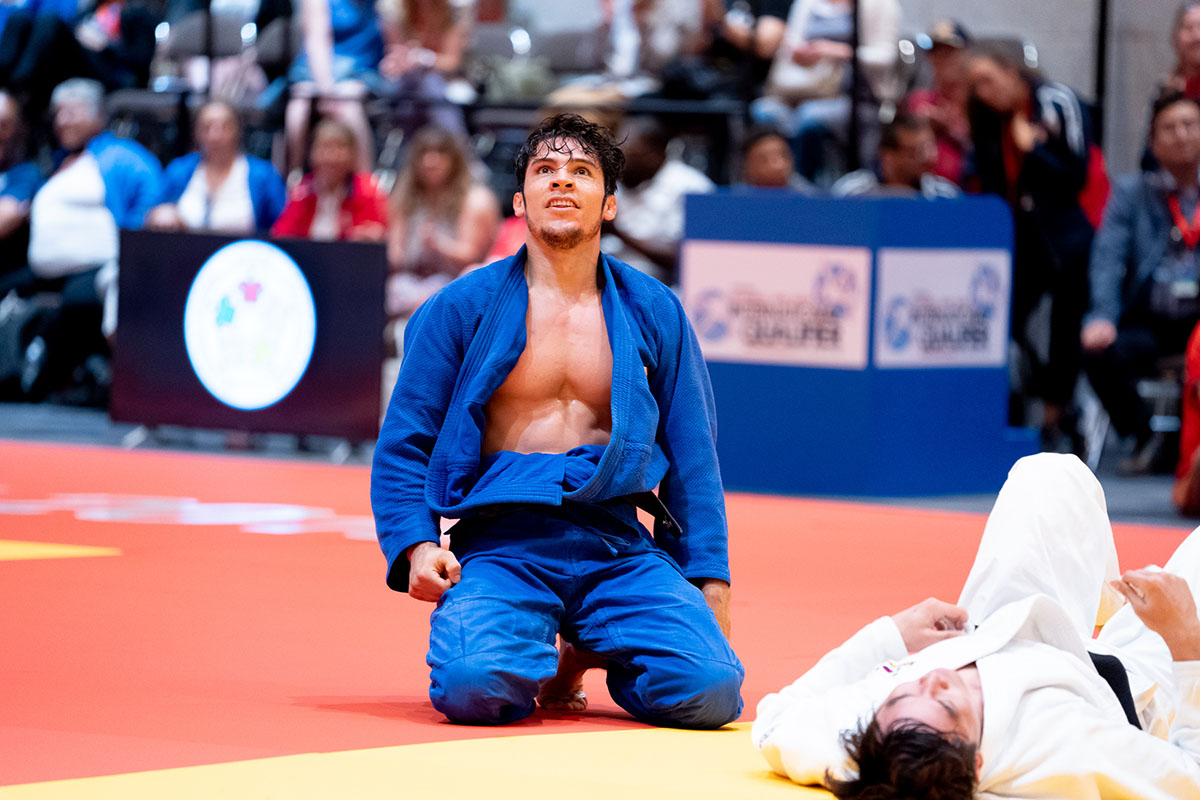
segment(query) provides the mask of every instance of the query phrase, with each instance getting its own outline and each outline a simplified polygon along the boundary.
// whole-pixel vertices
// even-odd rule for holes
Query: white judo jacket
[[[1172,662],[1162,638],[1146,629],[1127,606],[1116,612],[1096,640],[1091,637],[1106,578],[1117,575],[1115,550],[1099,483],[1073,456],[1040,455],[1022,459],[1013,469],[990,516],[975,564],[959,600],[977,629],[908,655],[899,631],[888,616],[875,621],[830,653],[790,686],[760,701],[752,739],[775,771],[801,784],[822,784],[827,770],[842,779],[852,770],[839,735],[869,719],[895,687],[937,669],[977,664],[983,697],[982,767],[978,792],[985,798],[1200,800],[1200,662]],[[1111,688],[1095,671],[1087,651],[1116,654],[1126,666],[1143,731],[1129,724]],[[1166,566],[1200,587],[1200,536],[1192,534]]]

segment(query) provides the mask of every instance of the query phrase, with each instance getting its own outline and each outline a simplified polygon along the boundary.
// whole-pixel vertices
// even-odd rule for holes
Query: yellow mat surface
[[[0,561],[15,560],[91,557],[120,555],[121,551],[117,548],[8,540],[0,540]]]
[[[749,722],[712,732],[653,729],[502,737],[284,757],[0,788],[0,798],[7,800],[70,800],[74,798],[137,800],[153,798],[315,798],[348,797],[515,798],[566,797],[572,800],[611,800],[634,797],[688,800],[746,798],[830,798],[828,792],[796,786],[772,774],[749,741]]]

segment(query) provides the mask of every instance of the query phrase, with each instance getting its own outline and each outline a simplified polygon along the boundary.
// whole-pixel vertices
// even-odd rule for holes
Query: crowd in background
[[[1185,2],[1167,29],[1177,61],[1165,65],[1160,95],[1146,99],[1147,145],[1142,171],[1110,185],[1087,103],[1070,88],[1038,72],[1027,41],[976,36],[962,23],[946,19],[917,34],[903,33],[900,0],[862,0],[856,33],[851,0],[596,0],[599,29],[535,42],[504,0],[314,0],[212,3],[211,17],[182,0],[164,5],[148,0],[25,0],[0,6],[0,389],[8,399],[74,398],[103,404],[111,348],[116,347],[118,230],[203,231],[381,243],[391,269],[386,291],[389,349],[397,353],[404,321],[433,291],[467,270],[516,251],[524,240],[522,222],[512,217],[511,143],[545,110],[572,108],[620,130],[628,167],[618,190],[619,216],[605,228],[604,250],[669,284],[677,281],[684,195],[720,190],[792,192],[803,196],[908,196],[935,200],[967,193],[995,193],[1008,203],[1015,219],[1012,346],[1016,370],[1010,422],[1041,427],[1045,448],[1081,452],[1087,445],[1078,414],[1080,376],[1085,373],[1118,433],[1133,440],[1130,472],[1153,470],[1172,458],[1136,385],[1172,360],[1193,395],[1200,350],[1182,362],[1200,307],[1195,249],[1200,238],[1200,3]],[[179,97],[170,134],[137,111],[138,93]],[[1185,429],[1178,504],[1200,511],[1200,479],[1190,484],[1192,438]],[[222,18],[247,23],[233,26],[243,46],[227,48]],[[185,43],[200,19],[202,47]],[[1186,392],[1183,417],[1200,416]]]

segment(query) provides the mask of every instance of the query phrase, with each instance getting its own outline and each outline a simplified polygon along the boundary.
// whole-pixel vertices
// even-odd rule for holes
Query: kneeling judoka
[[[625,161],[610,132],[573,115],[559,115],[535,128],[517,158],[514,209],[527,223],[526,245],[517,255],[460,277],[424,303],[406,327],[404,359],[375,452],[371,486],[378,538],[386,558],[388,586],[437,605],[432,615],[429,654],[432,704],[455,723],[497,724],[525,718],[536,706],[582,709],[582,673],[588,667],[604,667],[613,699],[640,720],[658,725],[704,728],[719,727],[740,715],[743,668],[728,644],[729,582],[726,517],[715,449],[715,412],[707,370],[681,304],[665,285],[600,252],[601,225],[616,216],[615,187]],[[439,547],[438,516],[461,519],[450,532],[450,550]],[[656,515],[653,539],[636,517],[638,506]]]
[[[1200,628],[1194,596],[1200,589],[1200,529],[1183,542],[1164,569],[1130,570],[1118,579],[1116,554],[1101,486],[1075,456],[1044,454],[1018,460],[998,496],[957,606],[933,599],[868,625],[792,684],[760,702],[752,738],[774,770],[804,784],[824,784],[840,798],[967,798],[971,797],[1184,799],[1200,797]],[[1094,626],[1123,601],[1128,600],[1093,639]]]

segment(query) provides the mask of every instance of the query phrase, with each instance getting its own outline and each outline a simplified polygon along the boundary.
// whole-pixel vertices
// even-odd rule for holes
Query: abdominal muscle
[[[487,406],[487,423],[483,446],[483,455],[490,455],[502,450],[524,453],[562,453],[582,445],[607,445],[611,430],[611,415],[577,398],[555,397],[533,402],[511,403],[495,397]]]

